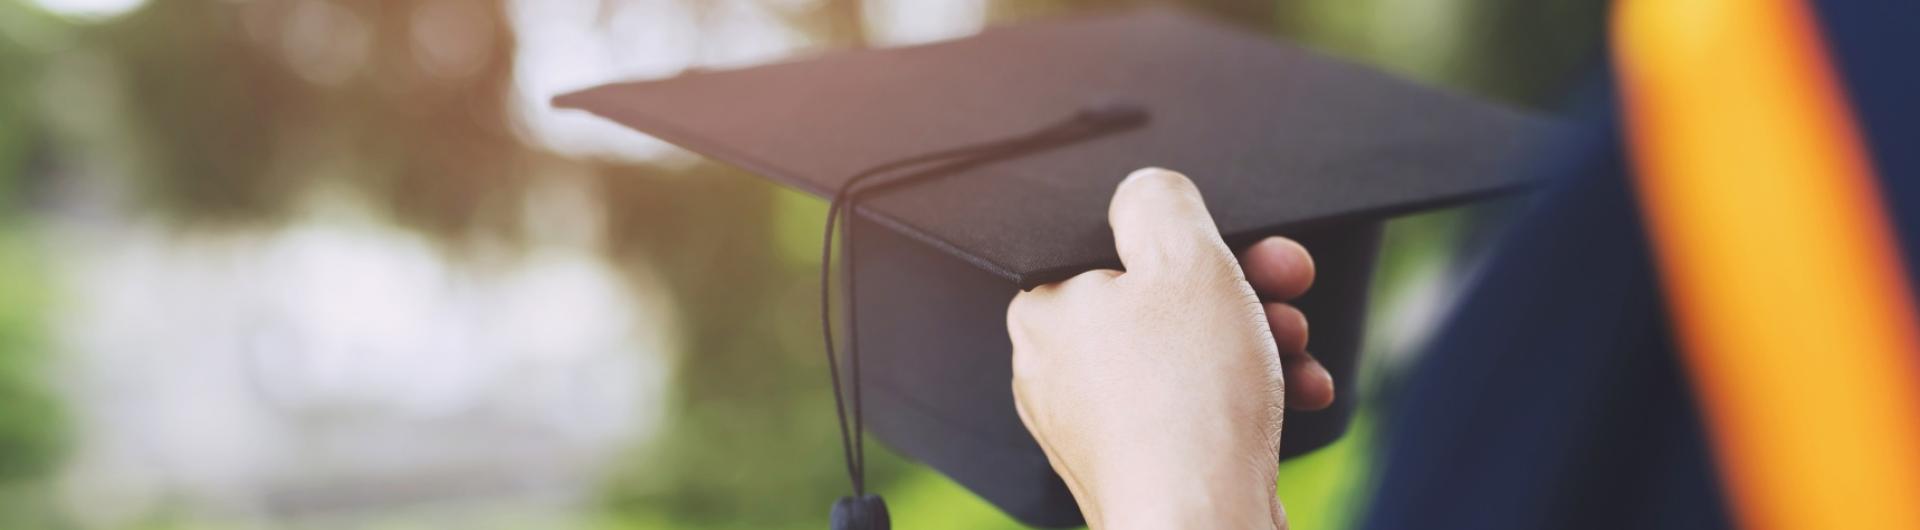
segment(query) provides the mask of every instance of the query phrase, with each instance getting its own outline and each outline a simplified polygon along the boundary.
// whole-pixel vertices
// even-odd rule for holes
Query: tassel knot
[[[852,496],[842,497],[832,506],[831,517],[831,530],[890,530],[890,519],[885,503],[878,495],[869,494],[856,497]]]

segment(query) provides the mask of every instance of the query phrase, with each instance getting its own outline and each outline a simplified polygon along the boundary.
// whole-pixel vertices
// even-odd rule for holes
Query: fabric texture
[[[1537,172],[1554,178],[1528,212],[1519,217],[1476,276],[1475,286],[1452,314],[1394,402],[1385,440],[1384,468],[1364,528],[1561,529],[1661,528],[1688,529],[1731,528],[1700,417],[1675,350],[1650,251],[1638,217],[1611,110],[1596,110],[1591,128],[1548,144]]]
[[[1139,167],[1158,166],[1180,170],[1195,180],[1229,242],[1243,242],[1289,229],[1377,218],[1459,202],[1514,188],[1524,176],[1501,169],[1513,154],[1548,123],[1513,110],[1408,83],[1347,63],[1179,12],[1151,9],[998,29],[957,41],[913,47],[846,52],[798,62],[599,87],[558,97],[555,105],[583,109],[766,177],[827,197],[848,177],[875,164],[1030,132],[1086,108],[1118,101],[1145,108],[1151,123],[1135,130],[989,163],[973,164],[906,186],[872,192],[857,213],[1026,288],[1117,263],[1105,216],[1107,200],[1120,179]]]

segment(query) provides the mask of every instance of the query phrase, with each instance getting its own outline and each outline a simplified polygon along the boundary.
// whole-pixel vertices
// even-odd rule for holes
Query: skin
[[[1306,250],[1291,240],[1270,237],[1235,255],[1223,242],[1196,187],[1184,175],[1150,167],[1133,173],[1116,190],[1108,216],[1125,271],[1095,270],[1018,295],[1008,309],[1008,326],[1013,348],[1013,386],[1018,412],[1078,501],[1091,528],[1286,528],[1285,515],[1275,495],[1276,459],[1285,409],[1312,410],[1330,405],[1335,393],[1330,375],[1306,351],[1308,331],[1305,316],[1284,302],[1305,292],[1313,281],[1313,264]]]

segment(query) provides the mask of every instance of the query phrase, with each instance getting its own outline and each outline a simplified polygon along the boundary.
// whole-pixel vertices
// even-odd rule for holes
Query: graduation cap
[[[1319,272],[1314,290],[1295,302],[1313,320],[1312,350],[1343,389],[1353,387],[1368,285],[1383,220],[1397,214],[1460,203],[1516,188],[1522,177],[1502,169],[1527,139],[1548,125],[1523,113],[1400,81],[1367,69],[1168,9],[1145,9],[993,29],[973,37],[925,46],[843,52],[790,63],[603,86],[557,97],[555,105],[586,110],[770,179],[834,200],[829,223],[840,221],[847,352],[833,363],[836,395],[852,394],[840,412],[855,496],[835,505],[835,526],[885,527],[884,505],[863,491],[861,433],[867,429],[901,453],[937,469],[1023,522],[1048,528],[1083,524],[1076,503],[1014,411],[1005,309],[1017,291],[1119,263],[1105,213],[1112,191],[1125,174],[1147,165],[1177,169],[1195,180],[1227,242],[1240,247],[1272,234],[1293,237],[1313,252]],[[1279,458],[1307,453],[1340,437],[1354,408],[1349,398],[1319,412],[1289,411]]]

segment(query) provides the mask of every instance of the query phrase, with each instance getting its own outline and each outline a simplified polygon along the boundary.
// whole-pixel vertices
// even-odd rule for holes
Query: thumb
[[[1159,270],[1181,270],[1213,260],[1233,260],[1232,254],[1223,241],[1204,203],[1199,191],[1187,177],[1177,172],[1159,168],[1145,168],[1133,172],[1121,182],[1110,204],[1109,219],[1120,260],[1129,273]]]

